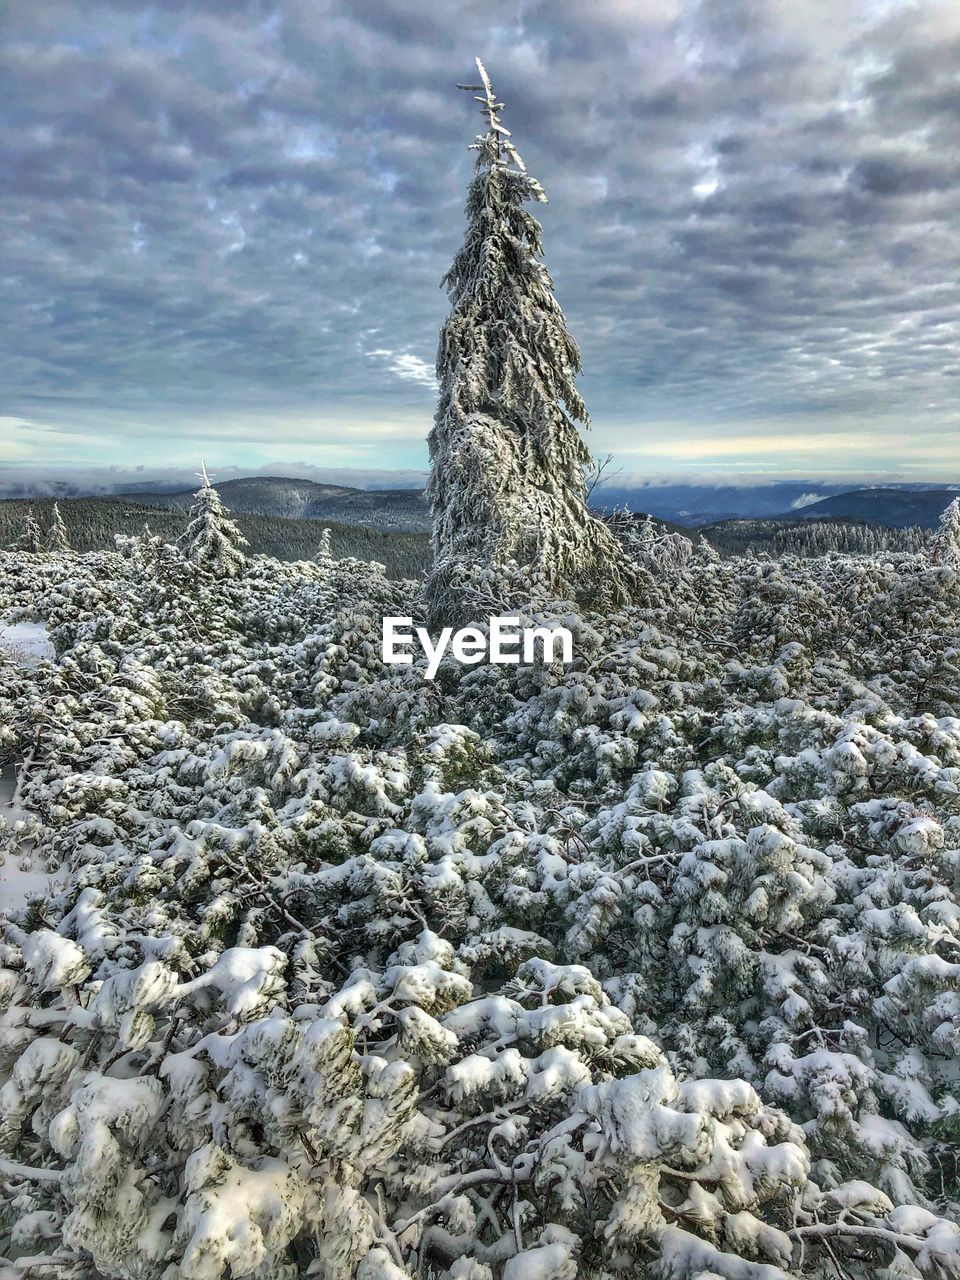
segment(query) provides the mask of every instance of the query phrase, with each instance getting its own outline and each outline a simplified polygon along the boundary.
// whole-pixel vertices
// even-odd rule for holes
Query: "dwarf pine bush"
[[[573,664],[464,667],[445,657],[435,680],[380,660],[381,617],[425,613],[423,589],[360,562],[327,557],[291,564],[250,556],[235,577],[212,575],[148,532],[112,553],[0,554],[0,611],[45,622],[57,654],[26,668],[0,659],[0,745],[19,770],[17,806],[3,835],[5,896],[0,961],[0,1247],[11,1274],[204,1280],[233,1276],[603,1277],[632,1272],[672,1280],[731,1278],[947,1276],[959,1274],[955,1056],[960,1045],[960,719],[957,715],[958,576],[923,553],[720,561],[707,546],[663,563],[642,604],[593,613],[560,601],[529,606],[525,621],[571,627]]]

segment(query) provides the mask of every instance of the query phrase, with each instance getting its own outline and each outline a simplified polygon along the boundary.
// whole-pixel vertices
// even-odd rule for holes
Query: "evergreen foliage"
[[[960,571],[960,495],[945,508],[931,546],[931,559],[934,564],[940,565]]]
[[[72,548],[79,551],[113,550],[115,536],[137,536],[146,522],[167,543],[178,543],[189,522],[185,512],[151,507],[112,498],[75,498],[60,500],[60,508]],[[331,523],[332,552],[335,556],[377,561],[386,564],[390,576],[399,578],[420,577],[430,565],[429,539],[423,534],[397,532]],[[310,560],[317,550],[318,520],[243,514],[234,521],[250,544],[250,554],[260,554],[283,560]],[[31,505],[37,513],[41,526],[51,519],[53,500],[39,499],[30,504],[21,499],[0,500],[0,547],[20,539]]]
[[[235,578],[212,576],[148,530],[104,554],[0,554],[0,618],[43,620],[57,653],[28,666],[0,659],[0,749],[18,768],[17,809],[3,838],[0,974],[0,1253],[14,1274],[134,1280],[434,1276],[441,1280],[644,1275],[656,1280],[951,1277],[959,1273],[956,1052],[960,1046],[960,578],[924,553],[720,560],[706,544],[650,564],[644,604],[581,614],[562,600],[524,620],[574,629],[574,664],[464,667],[446,658],[434,683],[379,658],[384,614],[424,615],[424,590],[352,559],[288,564],[253,555]],[[24,865],[53,878],[7,895]]]
[[[9,544],[10,549],[22,551],[37,555],[44,550],[44,537],[34,515],[32,507],[28,507],[24,516],[22,530],[18,538]]]
[[[322,530],[319,544],[314,558],[319,563],[326,565],[332,561],[332,541],[330,528],[326,527]]]
[[[608,606],[624,603],[642,584],[607,525],[587,510],[586,473],[592,460],[575,424],[588,422],[587,410],[574,384],[581,357],[552,291],[552,280],[541,260],[541,227],[524,205],[547,200],[540,183],[529,175],[500,118],[501,108],[482,63],[476,60],[482,83],[478,98],[488,127],[471,146],[477,153],[476,172],[467,194],[467,235],[444,280],[452,308],[441,332],[437,360],[439,403],[429,440],[431,469],[427,492],[432,512],[435,565],[428,582],[428,600],[435,619],[478,616],[488,608],[488,596],[511,591],[511,583],[537,584],[547,593]]]
[[[45,550],[55,553],[61,553],[70,550],[70,545],[66,529],[60,511],[58,502],[53,503],[51,524],[47,532],[45,540]]]
[[[240,547],[249,545],[235,523],[230,520],[217,492],[210,482],[205,465],[201,464],[201,488],[195,494],[196,501],[190,512],[190,522],[179,543],[187,559],[207,573],[217,577],[234,578],[242,573],[247,561]]]
[[[842,518],[827,520],[803,520],[733,519],[706,526],[703,531],[717,550],[726,555],[741,555],[751,552],[768,554],[774,557],[799,555],[815,557],[834,552],[853,554],[872,554],[883,551],[902,552],[917,552],[929,546],[930,534],[920,527],[894,528]]]
[[[815,522],[731,521],[707,527],[702,531],[682,528],[656,519],[657,530],[679,533],[693,540],[706,536],[722,556],[742,555],[749,551],[816,557],[835,550],[855,555],[885,550],[913,552],[930,548],[930,534],[920,529],[890,529],[848,521]],[[137,536],[145,521],[166,543],[178,542],[188,522],[185,513],[109,498],[65,498],[58,503],[72,548],[79,551],[112,550],[116,535]],[[425,535],[331,523],[332,555],[383,562],[392,578],[410,578],[425,575],[432,561],[430,544]],[[250,545],[249,554],[260,554],[283,560],[308,560],[316,556],[318,528],[326,527],[314,519],[230,513]],[[51,522],[53,500],[0,499],[0,546],[19,546],[31,510],[40,529]]]

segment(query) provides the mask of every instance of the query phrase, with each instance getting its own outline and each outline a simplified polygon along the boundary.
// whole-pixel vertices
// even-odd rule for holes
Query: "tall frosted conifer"
[[[514,586],[535,581],[555,595],[599,606],[623,602],[636,590],[636,572],[610,530],[587,510],[585,472],[591,458],[575,424],[590,422],[575,384],[581,353],[568,331],[546,267],[541,263],[541,226],[524,207],[529,201],[547,202],[541,184],[528,173],[499,117],[502,108],[480,59],[476,59],[482,85],[459,87],[475,90],[488,127],[470,147],[477,152],[476,172],[468,191],[466,238],[443,281],[453,306],[440,334],[437,364],[440,396],[430,442],[431,470],[428,491],[433,520],[434,568],[428,583],[428,600],[434,621],[470,613],[470,583],[515,564]]]

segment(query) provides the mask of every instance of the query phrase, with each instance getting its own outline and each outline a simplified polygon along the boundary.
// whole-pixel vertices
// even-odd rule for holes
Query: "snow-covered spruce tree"
[[[540,183],[528,174],[499,117],[501,108],[482,63],[476,59],[481,81],[478,97],[488,128],[470,147],[477,152],[477,165],[466,203],[468,225],[464,242],[443,281],[453,306],[441,332],[437,360],[440,398],[430,438],[431,472],[427,490],[432,509],[435,564],[426,588],[430,614],[437,619],[469,615],[477,606],[476,582],[481,579],[489,596],[509,592],[509,582],[521,592],[537,583],[551,594],[602,607],[625,602],[638,592],[641,577],[606,525],[587,511],[585,473],[591,458],[575,424],[590,421],[575,384],[581,357],[552,291],[552,279],[541,260],[541,226],[524,207],[528,201],[547,201]]]
[[[956,497],[943,511],[938,527],[931,544],[931,560],[935,565],[953,568],[960,568],[960,497]]]
[[[17,540],[9,546],[11,550],[22,551],[34,554],[44,551],[44,540],[42,532],[34,516],[32,508],[28,508],[24,522],[23,531]]]
[[[60,512],[58,503],[53,502],[52,521],[46,535],[45,544],[48,551],[55,553],[65,552],[71,549],[66,529]]]
[[[247,541],[234,522],[230,520],[217,490],[212,485],[203,462],[200,475],[202,485],[195,495],[196,501],[190,511],[190,523],[178,542],[187,559],[215,577],[234,578],[242,574],[248,562],[240,548],[247,545]]]
[[[314,556],[314,561],[325,567],[330,567],[333,561],[331,534],[331,530],[326,526],[322,531],[317,550]]]

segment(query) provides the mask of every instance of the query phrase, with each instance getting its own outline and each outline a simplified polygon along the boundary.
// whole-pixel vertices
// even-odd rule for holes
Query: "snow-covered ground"
[[[45,625],[37,622],[20,622],[0,625],[0,649],[26,666],[34,666],[43,659],[55,657],[54,650]]]
[[[15,802],[16,786],[16,767],[10,763],[0,771],[0,819],[6,825],[0,825],[0,884],[0,910],[17,910],[24,906],[30,898],[49,895],[54,890],[59,878],[57,874],[48,872],[41,860],[34,861],[28,852],[13,856],[6,852],[7,834],[16,822],[27,817],[27,812]]]

